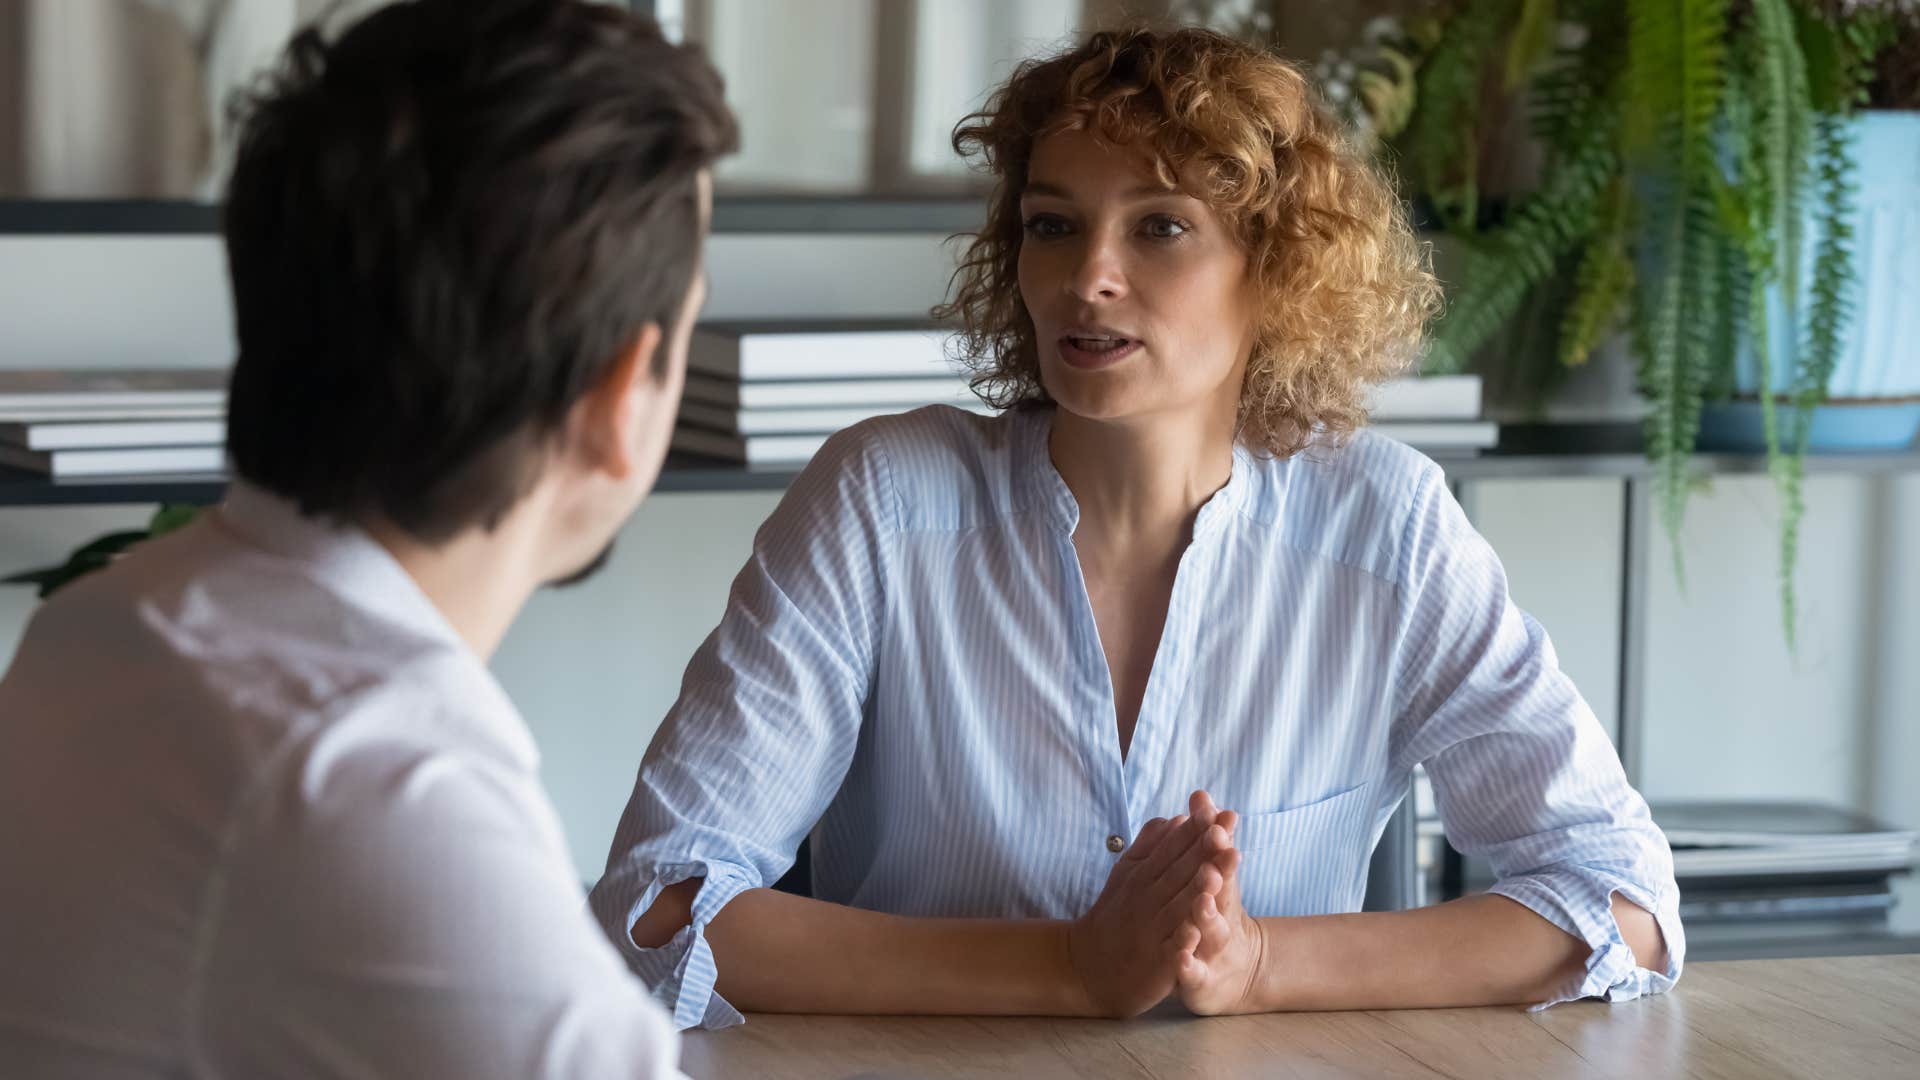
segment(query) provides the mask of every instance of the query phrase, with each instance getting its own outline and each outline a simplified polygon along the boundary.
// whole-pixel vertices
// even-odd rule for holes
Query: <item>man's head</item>
[[[312,30],[295,39],[280,71],[248,100],[224,218],[239,345],[229,408],[229,449],[239,476],[296,502],[304,513],[355,522],[386,521],[426,545],[494,526],[558,470],[569,477],[563,497],[548,508],[576,537],[555,555],[554,573],[572,570],[598,552],[658,475],[683,377],[687,334],[704,294],[700,251],[708,213],[710,165],[738,142],[717,74],[695,51],[666,43],[651,22],[609,5],[570,0],[416,0],[384,7],[331,42]]]

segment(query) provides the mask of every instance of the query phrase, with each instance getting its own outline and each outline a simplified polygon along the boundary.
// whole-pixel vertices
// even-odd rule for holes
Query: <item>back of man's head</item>
[[[669,332],[698,268],[702,232],[696,178],[738,141],[717,74],[695,51],[666,43],[651,22],[610,5],[573,0],[416,0],[380,9],[330,43],[312,29],[295,38],[279,72],[249,99],[224,219],[239,346],[229,402],[228,445],[239,476],[296,502],[304,513],[348,520],[382,517],[428,543],[497,523],[538,478],[548,444],[576,400],[595,385],[649,321]],[[668,349],[654,351],[654,377],[664,375]]]

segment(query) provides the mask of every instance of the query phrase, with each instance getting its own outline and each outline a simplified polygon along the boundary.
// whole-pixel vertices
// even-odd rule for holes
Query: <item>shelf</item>
[[[227,483],[225,475],[209,474],[56,479],[0,466],[0,507],[142,504],[169,502],[208,504],[220,501]],[[799,472],[797,468],[753,469],[731,463],[680,454],[669,455],[654,490],[658,492],[726,492],[783,490]]]
[[[1633,423],[1588,423],[1580,424],[1506,424],[1501,427],[1499,447],[1473,457],[1435,458],[1452,479],[1461,480],[1588,477],[1605,478],[1647,477],[1655,472],[1645,454],[1641,426]],[[1805,459],[1806,473],[1891,473],[1920,470],[1920,449],[1910,448],[1902,451],[1811,453]],[[1703,474],[1739,474],[1766,473],[1767,465],[1765,454],[1700,453],[1693,456],[1690,469]]]
[[[885,233],[950,234],[978,229],[987,212],[986,194],[936,194],[816,196],[804,195],[756,195],[721,192],[714,199],[709,231],[718,234],[747,233],[806,234],[829,233],[868,234]],[[220,206],[187,200],[132,199],[0,199],[0,234],[67,235],[200,235],[217,238],[220,231]]]
[[[1622,478],[1651,476],[1652,468],[1641,450],[1640,429],[1634,424],[1503,425],[1499,447],[1476,456],[1435,457],[1451,479],[1460,481],[1568,477]],[[218,475],[92,478],[56,480],[17,470],[0,468],[0,506],[106,505],[169,502],[208,503],[219,501],[226,479]],[[690,455],[670,454],[655,489],[658,493],[776,491],[784,489],[798,473],[798,466],[755,468]],[[1809,454],[1806,463],[1807,474],[1880,474],[1920,470],[1920,449],[1894,452]],[[1692,460],[1695,471],[1717,474],[1765,473],[1765,457],[1757,454],[1699,454]]]
[[[1920,953],[1920,935],[1898,934],[1880,923],[1866,922],[1852,926],[1842,921],[1815,921],[1804,925],[1765,923],[1747,926],[1736,923],[1686,924],[1687,962],[1723,960],[1775,959]]]

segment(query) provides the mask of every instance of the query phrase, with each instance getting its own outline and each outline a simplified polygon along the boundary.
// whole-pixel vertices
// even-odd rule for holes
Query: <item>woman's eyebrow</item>
[[[1169,197],[1191,197],[1178,189],[1152,184],[1143,184],[1121,193],[1121,199],[1128,201],[1141,201],[1154,198]],[[1032,196],[1070,199],[1074,196],[1065,188],[1043,181],[1027,183],[1021,193],[1022,197]]]

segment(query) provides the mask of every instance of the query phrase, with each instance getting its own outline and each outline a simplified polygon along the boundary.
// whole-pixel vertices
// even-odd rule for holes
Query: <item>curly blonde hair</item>
[[[1050,401],[1040,381],[1034,327],[1018,290],[1017,263],[1024,232],[1019,203],[1036,140],[1061,131],[1085,130],[1114,145],[1138,145],[1149,151],[1158,181],[1206,202],[1235,230],[1262,301],[1238,411],[1238,438],[1251,449],[1286,458],[1318,441],[1342,442],[1365,423],[1368,388],[1410,369],[1421,353],[1427,324],[1439,308],[1439,289],[1395,191],[1351,144],[1299,69],[1275,56],[1210,30],[1137,28],[1099,33],[1071,51],[1021,64],[981,110],[963,119],[953,132],[953,146],[964,158],[977,156],[997,180],[984,226],[972,239],[952,282],[951,297],[933,315],[960,324],[956,358],[971,368],[974,392],[996,409]]]

